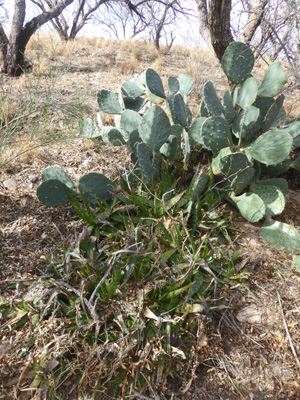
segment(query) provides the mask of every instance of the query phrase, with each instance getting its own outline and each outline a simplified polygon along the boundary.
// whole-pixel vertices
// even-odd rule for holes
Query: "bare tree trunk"
[[[254,6],[252,11],[248,18],[247,24],[244,30],[240,36],[239,37],[239,41],[241,41],[247,44],[251,44],[250,43],[256,30],[260,24],[261,24],[264,13],[265,8],[269,1],[270,0],[257,0],[255,5]]]
[[[43,12],[34,18],[23,26],[25,17],[26,4],[25,0],[15,0],[14,12],[9,39],[7,37],[1,24],[0,25],[0,47],[3,57],[3,66],[2,71],[11,76],[20,76],[29,65],[25,58],[25,51],[28,41],[38,28],[53,18],[59,15],[62,11],[65,8],[75,0],[62,0],[52,8],[46,12]]]
[[[224,53],[227,47],[234,40],[231,33],[230,24],[231,0],[210,0],[209,4],[208,23],[210,31],[211,41],[213,47],[217,57],[221,61]]]
[[[208,21],[208,14],[207,1],[205,0],[196,0],[196,2],[198,10],[199,21],[200,29],[200,33],[204,40],[206,44],[209,48],[213,48],[212,47],[210,32]]]

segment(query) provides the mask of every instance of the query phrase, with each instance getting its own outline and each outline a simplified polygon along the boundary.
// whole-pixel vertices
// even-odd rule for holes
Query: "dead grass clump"
[[[191,49],[188,48],[184,45],[174,45],[176,46],[172,46],[172,48],[170,50],[170,54],[177,56],[190,57],[191,53]]]

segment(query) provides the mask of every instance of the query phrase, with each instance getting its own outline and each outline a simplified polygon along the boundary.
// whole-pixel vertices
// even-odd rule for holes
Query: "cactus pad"
[[[280,163],[286,159],[289,155],[292,149],[293,141],[292,137],[288,133],[283,130],[271,130],[264,133],[254,142],[250,146],[245,149],[247,153],[252,157],[258,161],[263,163],[267,165],[275,165]]]
[[[284,196],[282,192],[278,187],[271,185],[266,185],[258,183],[254,185],[254,190],[257,195],[263,200],[266,206],[266,215],[272,216],[275,215],[281,214],[284,209],[285,205],[285,201]]]
[[[79,125],[80,135],[83,137],[93,139],[101,136],[101,134],[97,126],[93,120],[89,118],[83,118],[79,121]]]
[[[175,94],[179,91],[180,87],[180,85],[178,79],[175,77],[169,77],[168,80],[168,86],[170,94]]]
[[[224,109],[224,108],[221,102],[218,97],[215,89],[212,82],[208,81],[209,82],[206,82],[203,88],[203,96],[205,103],[207,109],[212,116],[219,116],[223,113]]]
[[[158,105],[154,105],[147,110],[142,119],[142,121],[138,128],[140,136],[142,139],[152,150],[157,152],[171,134],[171,128],[168,116],[162,108]]]
[[[71,179],[65,171],[58,167],[54,166],[49,166],[51,167],[48,167],[43,170],[41,175],[42,181],[46,181],[52,179],[56,179],[63,183],[65,185],[70,189],[74,189],[76,186],[72,179]]]
[[[273,221],[268,221],[264,222],[260,234],[263,239],[269,241],[273,246],[277,248],[286,250],[287,252],[291,252],[295,250],[299,252],[300,246],[300,236],[296,229],[290,225],[277,221],[271,220]]]
[[[133,130],[137,129],[141,122],[142,121],[142,117],[136,112],[132,110],[125,110],[121,117],[120,122],[120,128],[123,135],[126,139],[128,139],[130,134]]]
[[[232,199],[234,203],[239,210],[242,216],[247,220],[254,223],[257,222],[264,217],[266,211],[266,207],[264,202],[257,194],[253,193],[244,193],[243,195],[237,196]]]
[[[211,117],[206,119],[202,126],[201,132],[202,140],[204,144],[205,148],[206,148],[212,151],[218,151],[226,147],[230,146],[232,142],[231,138],[231,134],[227,123],[224,118],[220,117]]]
[[[142,171],[142,174],[147,182],[149,182],[152,178],[154,174],[155,170],[155,169],[152,164],[150,158],[150,150],[148,146],[144,143],[141,143],[137,145],[137,151],[138,161]]]
[[[102,111],[109,114],[120,114],[122,113],[122,109],[119,102],[117,97],[116,94],[108,90],[102,90],[98,91],[97,96],[97,98],[98,104]]]
[[[225,111],[225,118],[228,124],[231,124],[235,118],[236,114],[236,111],[234,107],[233,108],[233,104],[231,96],[228,90],[227,89],[224,93],[223,98],[223,104]]]
[[[237,100],[237,104],[242,108],[244,109],[253,104],[256,99],[258,91],[259,85],[258,81],[253,77],[248,77],[244,82],[239,92]]]
[[[185,128],[187,128],[191,125],[192,119],[192,114],[188,106],[184,101],[183,96],[179,93],[174,96],[174,111],[176,118],[180,125],[181,125]]]
[[[194,87],[194,83],[192,79],[187,75],[185,74],[183,74],[178,77],[179,86],[179,90],[183,97],[184,96],[188,96],[192,91]]]
[[[283,67],[280,62],[275,62],[269,66],[264,76],[263,81],[259,89],[258,94],[259,96],[268,97],[272,97],[276,96],[282,92],[287,82],[287,78]]]
[[[146,83],[147,87],[152,94],[160,98],[161,98],[165,99],[166,97],[164,90],[162,81],[158,73],[154,70],[150,68],[146,70]]]
[[[102,174],[96,173],[90,173],[81,177],[78,184],[78,187],[83,194],[84,198],[91,203],[97,203],[97,199],[107,201],[111,200],[115,184]]]
[[[38,187],[36,192],[38,200],[43,204],[50,207],[54,207],[66,204],[70,201],[70,196],[76,197],[77,193],[66,186],[64,183],[57,179],[50,179],[41,183]]]
[[[237,84],[241,83],[248,77],[251,72],[254,65],[254,56],[251,50],[248,46],[243,43],[239,42],[231,42],[225,51],[222,60],[222,67],[225,73],[231,81]]]
[[[135,83],[131,81],[130,81],[123,83],[121,87],[122,93],[127,97],[134,98],[134,99],[139,97],[143,95],[145,92],[144,88],[143,88]]]

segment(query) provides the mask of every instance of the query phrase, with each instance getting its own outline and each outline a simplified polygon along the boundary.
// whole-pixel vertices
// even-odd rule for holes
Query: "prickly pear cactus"
[[[268,220],[283,211],[285,205],[284,196],[287,189],[287,182],[278,178],[266,180],[260,179],[262,175],[276,176],[292,168],[300,169],[300,157],[294,160],[291,154],[292,150],[300,144],[300,120],[285,121],[286,115],[283,105],[285,96],[281,93],[287,81],[284,69],[280,63],[276,62],[270,65],[261,82],[250,74],[254,65],[254,57],[250,48],[243,43],[233,42],[227,47],[222,60],[222,67],[229,80],[233,83],[231,91],[226,90],[221,98],[210,80],[203,85],[203,97],[199,107],[199,113],[194,119],[188,104],[188,97],[192,92],[194,84],[191,78],[184,74],[177,77],[168,77],[166,89],[162,79],[156,71],[150,68],[140,75],[122,84],[117,94],[107,90],[100,90],[97,95],[97,102],[102,112],[114,114],[115,126],[104,126],[99,112],[96,123],[90,117],[80,121],[80,132],[83,137],[118,146],[126,145],[131,154],[131,159],[136,169],[136,174],[149,184],[156,184],[160,181],[161,173],[167,169],[169,176],[183,179],[187,175],[186,170],[194,171],[204,153],[210,164],[205,167],[211,170],[215,193],[221,198],[227,197],[240,211],[243,217],[252,222],[258,222],[264,218]],[[43,182],[39,187],[37,193],[40,202],[50,206],[62,205],[81,193],[88,202],[96,204],[99,199],[110,201],[113,195],[114,184],[101,174],[93,173],[83,176],[77,186],[62,170],[55,168],[43,171]],[[280,238],[285,228],[274,223],[272,227],[265,225],[262,235],[271,238],[274,243],[279,244],[273,229],[278,229]],[[198,195],[205,191],[208,175],[203,175],[197,188]],[[195,182],[199,179],[201,175],[196,175]],[[179,204],[184,204],[184,196]],[[178,171],[179,164],[183,171]]]

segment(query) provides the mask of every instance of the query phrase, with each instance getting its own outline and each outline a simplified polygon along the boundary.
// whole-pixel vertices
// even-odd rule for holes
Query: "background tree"
[[[232,31],[232,22],[231,18],[232,4],[232,0],[195,0],[197,5],[200,25],[200,32],[205,41],[210,47],[212,46],[218,59],[221,60],[225,50],[230,43],[235,40]],[[252,7],[252,2],[245,2],[249,8],[246,21],[242,32],[239,32],[240,40],[246,43],[250,43],[258,27],[261,23],[266,5],[268,4],[269,0],[257,0]]]
[[[119,40],[124,39],[131,39],[139,35],[141,37],[146,39],[149,34],[148,29],[151,23],[149,16],[146,12],[143,2],[134,3],[135,7],[139,9],[139,13],[133,11],[128,6],[126,0],[111,0],[105,4],[105,8],[103,11],[98,10],[94,15],[95,22],[103,27],[106,27],[106,31],[114,36]]]
[[[57,4],[47,11],[44,11],[30,20],[29,22],[25,23],[26,0],[15,0],[14,10],[9,37],[5,33],[2,23],[0,23],[0,50],[2,54],[3,62],[3,71],[11,76],[19,76],[29,66],[25,59],[25,49],[28,42],[31,37],[36,31],[40,27],[60,14],[73,0],[65,0],[57,1]]]
[[[66,40],[74,39],[78,33],[84,26],[87,22],[91,20],[94,12],[103,4],[107,2],[107,0],[96,0],[92,1],[84,0],[72,0],[72,6],[67,8],[66,10],[58,15],[50,21],[57,33],[62,40]],[[42,12],[46,12],[50,9],[54,7],[58,2],[57,0],[30,0],[33,4],[37,6]]]

